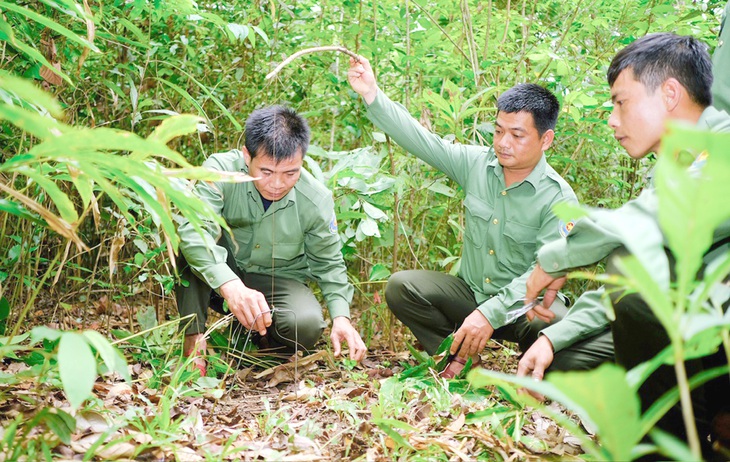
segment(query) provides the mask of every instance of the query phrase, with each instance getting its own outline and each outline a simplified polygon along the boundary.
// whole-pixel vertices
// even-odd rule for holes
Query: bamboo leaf
[[[48,178],[44,173],[33,170],[30,168],[24,168],[16,171],[30,178],[38,184],[47,194],[50,200],[52,200],[61,215],[61,218],[72,225],[78,221],[79,216],[72,202],[64,192],[57,186],[55,182]]]
[[[213,94],[208,88],[207,86],[197,80],[192,74],[177,66],[171,65],[171,67],[184,75],[194,83],[199,89],[205,93],[207,97],[211,99],[215,105],[219,107],[224,114],[234,126],[236,130],[241,131],[242,127],[236,118],[224,104],[217,98]]]
[[[16,77],[4,71],[0,70],[0,88],[6,91],[13,93],[26,102],[43,108],[48,111],[51,115],[58,118],[63,117],[63,112],[59,103],[50,95],[46,92],[42,91],[28,80]]]
[[[21,6],[16,4],[10,3],[0,0],[0,8],[20,14],[57,32],[67,38],[85,47],[87,47],[96,52],[100,50],[92,43],[68,29],[52,20],[46,17]]]
[[[84,209],[88,207],[93,198],[93,188],[94,182],[85,174],[81,172],[70,164],[66,166],[69,172],[69,176],[76,189],[81,197]]]
[[[147,139],[165,144],[177,137],[196,132],[199,124],[205,122],[201,117],[192,115],[181,115],[177,116],[169,117],[162,121],[148,137]]]
[[[119,16],[116,20],[132,33],[135,37],[139,40],[140,44],[145,44],[148,40],[147,35],[142,32],[139,28],[127,19]]]
[[[70,130],[70,127],[66,126],[51,118],[43,116],[37,113],[20,107],[7,105],[0,105],[0,120],[7,120],[20,129],[26,131],[40,139],[45,140],[59,137]],[[0,165],[1,170],[4,165]]]
[[[50,411],[45,414],[43,420],[49,429],[65,444],[70,444],[73,431],[75,431],[76,423],[75,419],[63,411],[56,409],[56,413],[50,412]],[[62,417],[59,413],[65,414],[68,418]]]
[[[197,109],[199,113],[203,116],[211,127],[213,126],[212,122],[202,107],[195,98],[192,97],[186,90],[179,86],[175,84],[164,79],[157,78],[156,80],[161,83],[175,91]]]
[[[71,157],[68,151],[89,151],[93,150],[118,152],[119,151],[128,151],[138,154],[137,159],[142,160],[153,156],[165,158],[181,165],[187,165],[187,161],[181,155],[164,144],[151,140],[146,140],[133,133],[109,128],[97,128],[93,129],[74,129],[54,139],[52,143],[39,143],[28,152],[33,155],[67,159]]]
[[[36,215],[29,211],[19,203],[5,199],[0,199],[0,211],[14,215],[26,220],[36,223],[42,226],[47,226],[47,223]]]

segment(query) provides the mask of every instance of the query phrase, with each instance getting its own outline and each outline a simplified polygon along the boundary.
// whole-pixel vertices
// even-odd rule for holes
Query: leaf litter
[[[177,352],[120,343],[128,360],[132,383],[123,382],[117,374],[100,376],[94,385],[94,398],[73,414],[55,375],[40,383],[25,362],[5,359],[0,363],[0,374],[14,378],[0,381],[0,424],[4,430],[17,421],[29,422],[43,407],[57,408],[76,417],[68,444],[57,438],[48,424],[28,427],[15,437],[27,441],[43,438],[56,455],[71,460],[222,460],[389,460],[416,457],[443,460],[540,460],[544,458],[579,459],[582,452],[577,440],[536,410],[512,405],[495,390],[473,390],[465,380],[444,381],[407,351],[394,352],[372,344],[367,358],[357,365],[333,357],[322,342],[322,349],[267,368],[251,367],[225,371],[220,379],[182,370]],[[93,326],[129,328],[128,312],[101,299]],[[508,348],[495,344],[482,355],[483,366],[508,372],[516,369],[516,355]]]

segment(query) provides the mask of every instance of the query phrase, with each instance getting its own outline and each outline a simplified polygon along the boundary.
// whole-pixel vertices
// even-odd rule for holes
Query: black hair
[[[711,58],[704,43],[690,36],[682,36],[671,33],[656,33],[639,38],[618,52],[610,64],[607,74],[608,84],[612,87],[622,70],[631,69],[635,79],[643,84],[649,91],[653,92],[669,78],[675,78],[687,91],[691,100],[702,107],[710,106],[712,102],[711,88],[713,79]]]
[[[540,137],[548,130],[554,130],[557,120],[560,108],[560,104],[553,93],[541,86],[529,83],[525,83],[516,85],[500,95],[497,101],[497,107],[499,112],[511,113],[526,112],[532,115],[534,123]]]
[[[258,155],[269,156],[276,162],[292,158],[298,154],[305,155],[309,145],[310,131],[307,121],[291,109],[283,106],[276,105],[253,111],[247,119],[245,127],[245,146],[252,158]]]

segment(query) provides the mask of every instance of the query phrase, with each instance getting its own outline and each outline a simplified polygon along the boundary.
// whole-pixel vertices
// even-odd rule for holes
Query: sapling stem
[[[686,372],[684,361],[684,350],[681,342],[675,342],[674,346],[675,356],[674,360],[675,372],[678,381],[678,385],[680,393],[681,408],[690,449],[695,460],[701,460],[701,447],[696,425],[690,393],[690,388]]]
[[[333,51],[340,52],[348,55],[357,60],[359,60],[359,56],[346,48],[339,46],[324,46],[320,47],[314,47],[301,50],[293,54],[280,63],[273,71],[266,75],[265,79],[270,80],[275,76],[287,65],[296,59],[304,55],[318,52]]]

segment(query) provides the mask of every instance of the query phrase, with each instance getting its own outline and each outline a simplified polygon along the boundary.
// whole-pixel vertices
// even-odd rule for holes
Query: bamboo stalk
[[[271,72],[264,79],[269,80],[276,76],[284,67],[301,56],[308,54],[320,52],[331,51],[341,52],[350,56],[356,60],[359,60],[359,56],[353,52],[344,47],[338,46],[324,46],[320,47],[315,47],[302,50],[299,51],[290,56],[283,61]]]

